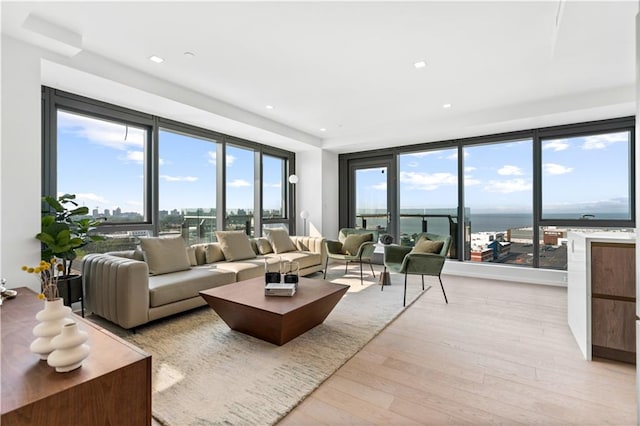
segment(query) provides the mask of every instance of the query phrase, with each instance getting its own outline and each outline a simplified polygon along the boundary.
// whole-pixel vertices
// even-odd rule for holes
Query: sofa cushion
[[[187,255],[191,266],[196,266],[198,265],[196,255],[196,247],[189,246],[191,247],[186,247]]]
[[[265,260],[264,256],[259,258],[242,260],[243,261],[223,262],[218,262],[216,266],[218,270],[222,271],[222,270],[234,272],[236,277],[236,281],[241,281],[253,278],[264,276],[264,264]],[[275,266],[279,263],[279,258],[267,258],[267,263],[271,266],[270,270],[275,272],[279,270],[279,268]]]
[[[277,255],[271,254],[266,257],[271,257],[277,259],[279,258],[284,261],[297,261],[299,264],[299,269],[301,270],[322,264],[322,257],[320,253],[305,252],[299,251],[294,252],[288,252]]]
[[[248,236],[242,231],[217,231],[216,235],[218,242],[226,260],[231,261],[256,258],[256,255],[252,248]]]
[[[443,241],[435,241],[427,239],[428,238],[421,237],[416,243],[414,247],[410,253],[430,253],[439,254],[443,247],[444,243]]]
[[[268,239],[264,238],[258,238],[255,240],[258,251],[259,254],[263,255],[271,253],[273,253],[273,249]]]
[[[144,258],[149,268],[149,275],[158,275],[190,269],[190,264],[185,247],[184,241],[181,236],[176,237],[139,237],[140,245],[144,254]]]
[[[199,296],[199,291],[205,290],[210,288],[235,282],[235,274],[231,272],[218,269],[214,267],[200,266],[187,271],[182,271],[149,277],[149,299],[150,307],[156,307],[183,300]]]
[[[297,250],[295,245],[289,236],[288,231],[283,228],[271,228],[269,229],[265,229],[265,234],[272,248],[274,253],[278,254]]]
[[[219,244],[215,243],[211,243],[206,245],[205,249],[206,259],[205,263],[209,264],[225,260],[225,256]]]
[[[342,252],[348,255],[355,256],[363,243],[373,240],[373,233],[364,233],[362,234],[351,234],[347,236],[343,244],[342,248]]]

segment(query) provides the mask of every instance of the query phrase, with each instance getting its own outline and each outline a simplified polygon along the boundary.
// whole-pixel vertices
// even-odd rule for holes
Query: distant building
[[[99,210],[96,208],[92,210],[92,215],[94,218],[99,216]]]
[[[104,212],[104,216],[107,217],[111,216],[110,211],[109,209],[105,209]]]
[[[122,211],[120,207],[117,207],[113,212],[113,216],[120,216],[122,215]]]

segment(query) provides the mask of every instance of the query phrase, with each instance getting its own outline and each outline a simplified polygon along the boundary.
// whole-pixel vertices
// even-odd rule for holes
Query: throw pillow
[[[423,237],[416,242],[414,247],[411,251],[411,253],[430,253],[439,254],[443,247],[444,243],[443,241],[437,241],[429,240]]]
[[[250,241],[245,232],[241,231],[217,231],[216,235],[218,242],[226,260],[231,261],[248,259],[257,257],[251,246]]]
[[[205,249],[205,255],[207,264],[225,260],[225,256],[219,244],[213,243],[207,245]]]
[[[373,234],[369,233],[359,233],[348,235],[343,243],[342,248],[343,253],[348,255],[355,256],[363,243],[373,240]]]
[[[191,246],[186,248],[187,252],[187,255],[191,266],[196,266],[198,265],[196,257],[196,247]]]
[[[273,249],[271,245],[267,239],[265,238],[258,238],[256,241],[257,249],[258,247],[259,254],[264,255],[266,254],[273,253]]]
[[[283,253],[287,252],[296,251],[297,249],[295,245],[289,236],[288,231],[283,228],[272,228],[268,229],[265,229],[265,233],[268,240],[272,247],[275,254]]]
[[[144,259],[148,266],[150,275],[157,275],[190,269],[190,262],[185,247],[185,243],[181,236],[176,237],[139,237],[140,242],[140,246],[144,254]]]

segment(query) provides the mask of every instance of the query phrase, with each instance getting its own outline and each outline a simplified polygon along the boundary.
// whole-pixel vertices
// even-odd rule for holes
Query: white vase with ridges
[[[36,318],[39,322],[33,329],[32,333],[37,338],[30,344],[30,350],[39,356],[41,360],[46,360],[48,356],[54,349],[51,344],[51,340],[56,336],[61,333],[62,327],[66,324],[73,322],[68,316],[71,312],[71,308],[63,305],[63,299],[59,298],[52,301],[44,300],[44,309],[40,311],[36,314]]]
[[[83,361],[89,354],[89,346],[84,344],[88,338],[87,333],[79,329],[76,323],[72,322],[63,326],[61,334],[53,338],[51,343],[55,350],[50,353],[47,362],[50,366],[56,368],[56,372],[68,372],[76,369],[80,367]]]

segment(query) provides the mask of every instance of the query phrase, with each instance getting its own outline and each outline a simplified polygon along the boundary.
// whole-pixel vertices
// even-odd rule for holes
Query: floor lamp
[[[306,236],[307,234],[307,225],[306,225],[308,217],[309,217],[309,212],[305,210],[303,210],[302,212],[301,210],[300,216],[303,220],[303,235]]]

